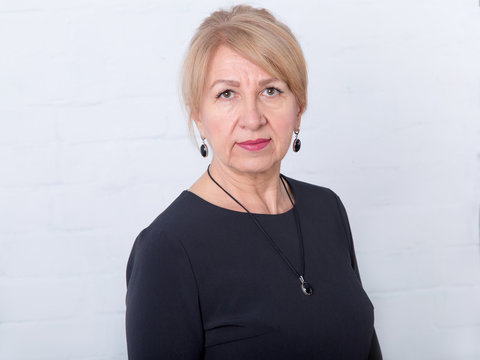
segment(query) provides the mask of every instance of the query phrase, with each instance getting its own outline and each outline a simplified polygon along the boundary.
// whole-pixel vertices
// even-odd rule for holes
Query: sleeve
[[[203,355],[203,329],[199,303],[198,290],[195,278],[188,255],[180,241],[164,233],[155,233],[147,228],[141,232],[135,241],[127,266],[126,327],[128,358],[132,360],[157,359],[186,359],[190,360],[201,359]]]
[[[359,280],[361,285],[361,279],[356,258],[352,234],[346,210],[343,204],[338,196],[332,191],[336,199],[337,205],[342,218],[342,222],[348,239],[349,239],[349,249],[351,260],[352,267]],[[377,335],[374,327],[373,331],[368,360],[381,360],[383,359]]]

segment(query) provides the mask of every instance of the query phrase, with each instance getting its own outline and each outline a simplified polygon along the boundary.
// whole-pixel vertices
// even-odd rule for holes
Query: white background
[[[0,359],[42,359],[109,360],[126,358],[124,327],[125,265],[135,236],[205,170],[209,160],[203,160],[188,138],[184,115],[179,104],[178,72],[187,44],[202,19],[215,9],[234,4],[228,1],[96,0],[0,0]],[[477,0],[335,0],[313,1],[270,0],[249,4],[265,6],[289,25],[301,42],[309,67],[309,106],[303,118],[300,153],[286,155],[282,172],[288,176],[332,188],[340,195],[349,213],[362,279],[375,308],[376,328],[386,360],[422,359],[471,360],[480,358],[480,277],[479,232],[480,172],[480,8]]]

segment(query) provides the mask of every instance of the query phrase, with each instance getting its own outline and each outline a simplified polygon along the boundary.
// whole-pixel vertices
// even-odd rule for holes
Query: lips
[[[267,146],[270,143],[271,139],[268,139],[260,138],[258,139],[253,140],[249,140],[242,142],[236,144],[240,146],[240,147],[246,150],[251,151],[257,151],[261,150]]]

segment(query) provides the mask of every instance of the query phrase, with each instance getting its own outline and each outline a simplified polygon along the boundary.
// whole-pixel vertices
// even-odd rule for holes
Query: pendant
[[[303,276],[300,276],[301,286],[302,291],[305,295],[309,296],[312,295],[313,291],[313,289],[311,285],[307,282],[305,282]]]

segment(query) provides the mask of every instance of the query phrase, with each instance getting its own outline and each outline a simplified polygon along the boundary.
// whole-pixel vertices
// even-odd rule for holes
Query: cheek
[[[288,107],[272,113],[270,118],[272,123],[272,127],[274,127],[277,135],[283,139],[287,139],[286,141],[291,138],[297,119],[297,112],[293,108]]]
[[[223,112],[219,111],[203,111],[200,116],[203,126],[204,131],[208,141],[213,147],[218,147],[218,148],[226,146],[232,141],[232,135],[234,128],[234,123],[228,115]]]

